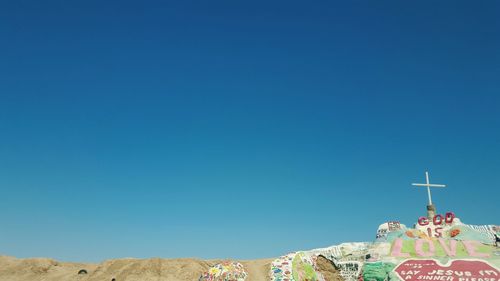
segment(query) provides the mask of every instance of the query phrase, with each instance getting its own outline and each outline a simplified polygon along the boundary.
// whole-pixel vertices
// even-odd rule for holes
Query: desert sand
[[[211,260],[207,261],[195,259],[162,259],[158,258],[146,259],[134,259],[130,258],[124,259],[110,260],[97,264],[91,264],[60,262],[51,259],[41,258],[19,259],[6,256],[0,256],[0,280],[5,281],[108,281],[114,280],[119,281],[197,281],[202,273],[207,271],[211,266],[222,261],[220,260]],[[248,273],[247,281],[258,281],[269,280],[269,267],[272,259],[260,259],[262,260],[243,261],[239,261],[244,266]],[[88,274],[77,274],[82,269],[86,270]]]

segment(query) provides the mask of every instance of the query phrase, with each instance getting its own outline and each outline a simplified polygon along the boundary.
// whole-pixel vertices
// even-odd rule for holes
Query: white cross
[[[430,187],[446,187],[446,185],[438,184],[430,184],[429,179],[429,174],[426,170],[425,175],[426,173],[426,184],[414,183],[411,184],[414,186],[423,186],[427,187],[429,203],[429,205],[432,205],[432,201]]]

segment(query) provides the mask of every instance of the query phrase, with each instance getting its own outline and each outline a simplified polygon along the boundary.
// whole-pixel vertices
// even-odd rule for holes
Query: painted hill
[[[0,280],[11,281],[57,281],[61,280],[94,281],[163,281],[196,281],[223,280],[246,281],[304,281],[427,281],[500,281],[500,227],[493,225],[469,225],[462,223],[452,212],[445,215],[437,215],[431,218],[420,217],[414,227],[409,228],[398,222],[388,222],[379,226],[374,242],[345,243],[325,248],[290,253],[275,259],[247,261],[231,261],[217,260],[205,261],[193,259],[126,259],[112,260],[97,264],[62,263],[48,259],[19,259],[8,257],[0,257]]]
[[[412,229],[398,222],[387,222],[378,227],[375,242],[344,243],[339,245],[326,248],[288,254],[277,259],[272,262],[270,275],[272,281],[299,280],[332,280],[323,273],[318,265],[318,258],[324,258],[331,262],[342,279],[346,281],[401,281],[405,280],[414,281],[432,280],[445,281],[500,281],[500,240],[500,227],[492,225],[468,225],[461,222],[452,212],[442,215],[434,215],[430,217],[421,217]]]

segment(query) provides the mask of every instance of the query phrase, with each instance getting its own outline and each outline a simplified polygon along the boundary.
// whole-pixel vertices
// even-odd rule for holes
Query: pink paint
[[[401,252],[403,245],[403,239],[401,238],[396,238],[393,243],[392,252],[391,251],[391,256],[398,257],[408,257],[411,256],[407,253],[403,253]]]
[[[448,240],[450,241],[450,245],[449,248],[446,244],[446,242],[443,238],[439,238],[438,240],[442,248],[443,248],[447,255],[452,257],[456,256],[456,247],[457,241],[455,240]]]
[[[462,242],[470,256],[475,257],[489,257],[490,255],[486,253],[478,253],[475,251],[475,247],[479,244],[478,243],[477,241],[462,241]]]
[[[415,243],[415,250],[418,256],[427,257],[434,256],[435,251],[435,247],[433,242],[431,240],[423,239],[417,239]],[[429,245],[429,250],[428,252],[424,252],[423,248],[423,244],[426,243]]]
[[[453,257],[457,257],[457,243],[462,242],[467,252],[470,257],[483,258],[490,257],[490,254],[486,253],[477,252],[476,249],[481,244],[477,241],[460,241],[449,239],[438,238],[437,240],[447,256]],[[416,239],[414,243],[414,250],[417,256],[422,257],[433,257],[436,253],[435,245],[433,240],[425,239]],[[403,238],[396,238],[393,243],[392,247],[391,256],[396,257],[402,257],[400,258],[410,257],[410,253],[402,252],[403,244]],[[428,250],[423,250],[426,242]]]

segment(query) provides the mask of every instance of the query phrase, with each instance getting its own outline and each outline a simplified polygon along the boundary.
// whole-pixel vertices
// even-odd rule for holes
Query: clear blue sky
[[[372,241],[378,224],[392,219],[410,225],[425,212],[426,191],[409,186],[411,182],[422,181],[427,168],[434,182],[448,184],[449,188],[433,192],[439,212],[454,211],[463,221],[476,224],[499,224],[500,168],[500,8],[498,1],[450,1],[133,1],[0,1],[0,253],[20,257],[43,256],[65,260],[92,261],[128,256],[141,257],[261,258],[349,241]]]

